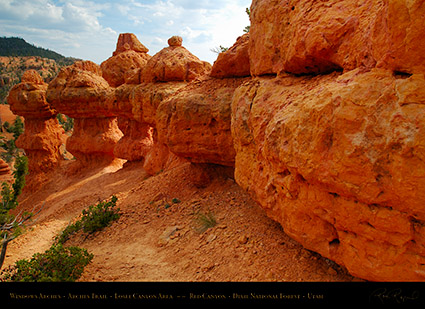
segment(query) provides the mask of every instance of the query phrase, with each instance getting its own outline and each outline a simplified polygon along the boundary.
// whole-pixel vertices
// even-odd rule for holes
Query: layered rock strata
[[[46,100],[46,91],[48,86],[36,71],[30,70],[24,73],[21,79],[21,83],[13,87],[9,93],[7,100],[13,113],[24,117],[25,121],[25,128],[24,133],[20,135],[16,142],[16,146],[23,149],[29,160],[29,174],[34,183],[38,183],[42,182],[44,178],[44,174],[55,169],[59,164],[62,159],[59,148],[63,143],[63,131],[56,118],[57,112]]]

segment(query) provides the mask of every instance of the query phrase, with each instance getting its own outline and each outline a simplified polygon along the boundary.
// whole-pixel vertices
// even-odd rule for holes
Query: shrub
[[[3,271],[1,281],[26,282],[60,282],[65,281],[72,282],[78,279],[82,274],[85,266],[89,264],[93,258],[93,255],[88,253],[86,249],[75,247],[63,247],[62,244],[56,244],[43,253],[34,254],[32,258],[28,260],[19,260],[12,266]]]
[[[32,217],[32,214],[27,212],[21,213],[16,216],[10,212],[18,206],[18,196],[20,195],[25,184],[25,177],[28,172],[28,159],[25,157],[17,157],[15,163],[15,170],[13,173],[15,179],[12,185],[6,182],[1,183],[2,188],[0,194],[1,198],[0,205],[0,235],[1,241],[0,264],[0,268],[2,267],[6,253],[8,243],[17,237],[22,232],[21,227],[25,225],[23,224]]]
[[[206,213],[204,213],[199,212],[195,214],[194,223],[194,228],[198,233],[202,233],[206,231],[208,229],[214,227],[217,223],[215,216],[210,212]]]
[[[107,202],[104,201],[100,202],[95,206],[89,206],[89,209],[82,212],[83,216],[81,220],[82,222],[82,228],[84,232],[90,234],[102,229],[108,226],[113,221],[119,219],[120,214],[118,213],[120,209],[114,209],[118,200],[116,196],[112,196],[111,201]]]
[[[55,240],[59,243],[65,243],[70,237],[72,235],[80,231],[81,230],[85,233],[91,234],[104,228],[110,225],[112,221],[119,219],[120,215],[119,213],[120,209],[116,208],[117,196],[112,196],[111,200],[107,202],[103,201],[99,202],[96,206],[91,205],[87,210],[83,210],[81,219],[74,223],[68,226]]]
[[[11,186],[11,188],[7,182],[2,183],[1,199],[0,210],[0,215],[2,211],[8,211],[15,208],[18,204],[18,198],[22,191],[25,185],[25,177],[28,173],[28,160],[26,156],[21,156],[16,158],[15,165],[14,164],[15,170],[13,174],[15,180]],[[0,220],[0,224],[2,223]]]

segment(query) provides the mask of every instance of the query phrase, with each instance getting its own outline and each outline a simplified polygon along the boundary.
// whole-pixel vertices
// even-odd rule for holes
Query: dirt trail
[[[100,167],[85,174],[63,177],[71,162],[64,165],[61,172],[54,175],[49,183],[37,192],[23,196],[20,206],[30,210],[35,203],[44,203],[44,208],[37,221],[28,231],[9,245],[5,266],[19,259],[28,258],[36,252],[41,252],[49,248],[58,233],[85,208],[115,194],[118,198],[118,206],[123,215],[109,227],[86,238],[75,237],[66,244],[81,246],[95,255],[92,263],[87,267],[80,281],[359,281],[333,262],[303,248],[285,234],[280,225],[268,218],[260,207],[244,192],[238,187],[234,180],[223,175],[214,177],[203,189],[193,185],[193,167],[189,164],[184,164],[149,178],[138,163],[124,165],[121,161],[105,168]],[[218,223],[202,233],[196,230],[196,218],[199,213],[213,215]]]

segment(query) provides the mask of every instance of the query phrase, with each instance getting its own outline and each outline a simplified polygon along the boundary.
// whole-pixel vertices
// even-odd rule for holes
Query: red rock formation
[[[113,54],[113,56],[115,56],[119,54],[128,50],[134,50],[135,52],[143,54],[148,52],[149,50],[137,39],[136,35],[135,35],[131,33],[123,33],[119,35],[118,41],[116,46],[116,50]]]
[[[179,37],[173,37],[169,39],[169,46],[163,49],[151,58],[141,72],[141,81],[146,83],[153,82],[182,81],[191,81],[209,73],[211,69],[211,65],[208,63],[200,60],[181,45],[183,40]]]
[[[186,84],[185,82],[168,82],[166,83],[144,83],[136,86],[133,92],[132,92],[130,100],[133,108],[132,111],[135,119],[140,123],[146,124],[151,128],[152,144],[152,148],[145,154],[144,168],[149,174],[153,175],[164,169],[168,166],[171,166],[174,162],[179,161],[169,150],[167,146],[158,141],[157,120],[157,110],[160,104],[170,96],[176,93],[179,89],[183,88]]]
[[[114,111],[118,117],[118,126],[123,133],[124,134],[114,147],[114,156],[130,161],[139,161],[143,160],[152,147],[153,143],[152,134],[153,129],[149,124],[144,121],[140,121],[136,120],[133,114],[133,107],[131,103],[131,97],[137,85],[129,85],[125,84],[115,89],[115,93],[108,102],[109,108],[110,111]]]
[[[67,141],[66,147],[78,160],[81,165],[111,161],[115,158],[113,153],[115,145],[122,136],[122,132],[118,128],[115,112],[108,110],[107,99],[113,96],[113,90],[102,76],[101,68],[94,63],[89,61],[79,61],[70,66],[62,69],[58,75],[49,85],[47,92],[47,100],[56,110],[74,119],[74,128],[72,136]]]
[[[61,161],[61,155],[59,149],[63,142],[62,138],[63,134],[63,130],[60,126],[56,118],[57,113],[49,104],[46,100],[46,94],[47,86],[35,70],[29,70],[24,73],[20,84],[14,86],[9,93],[7,100],[13,113],[25,117],[25,129],[16,142],[17,148],[23,148],[29,160],[29,176],[28,183],[39,184],[45,180],[45,173],[55,169]]]
[[[152,128],[152,148],[145,156],[144,168],[149,174],[154,174],[181,161],[175,154],[171,153],[168,146],[164,142],[159,140],[157,113],[158,108],[161,103],[169,97],[177,92],[185,86],[187,82],[208,75],[211,69],[211,65],[205,62],[201,61],[182,46],[182,37],[174,36],[168,40],[169,47],[163,49],[151,58],[141,72],[141,84],[135,87],[131,100],[133,107],[133,114],[136,120]]]
[[[148,50],[145,46],[143,46],[134,34],[129,33],[119,34],[116,50],[111,58],[101,63],[102,75],[107,82],[113,87],[117,87],[125,83],[134,84],[138,84],[140,81],[140,72],[147,62],[152,57],[147,54]]]
[[[278,73],[277,77],[258,77],[236,89],[232,105],[232,131],[236,154],[235,180],[250,192],[270,216],[282,224],[286,233],[306,247],[345,266],[353,275],[370,280],[425,281],[425,211],[423,207],[425,200],[425,166],[423,161],[425,145],[424,92],[424,45],[419,38],[423,33],[423,19],[417,17],[424,14],[425,7],[418,1],[407,2],[403,1],[300,1],[254,0],[251,8],[250,55],[251,73],[256,76]],[[317,76],[294,76],[283,72],[302,74],[322,74]]]
[[[3,160],[0,157],[0,182],[10,181],[12,177],[12,173],[10,168],[8,164]]]
[[[65,69],[49,85],[47,97],[53,108],[76,119],[74,131],[66,146],[80,160],[120,157],[130,160],[144,160],[144,167],[151,175],[184,159],[193,162],[193,183],[199,187],[208,183],[212,164],[229,166],[222,169],[230,174],[235,166],[235,180],[252,195],[272,218],[281,223],[286,233],[306,247],[346,267],[351,274],[369,280],[386,281],[425,281],[425,109],[425,46],[422,40],[424,7],[421,1],[368,1],[254,0],[251,9],[251,30],[249,35],[242,36],[229,51],[220,55],[210,73],[211,67],[191,54],[184,48],[180,37],[169,38],[169,45],[143,64],[132,65],[130,58],[123,59],[120,81],[104,80],[99,66],[89,62],[81,62]],[[133,35],[122,35],[119,40],[114,57],[127,53],[138,54],[148,52]],[[126,135],[117,145],[122,135],[117,126],[116,116],[120,117],[119,126]],[[44,104],[41,110],[48,115],[51,106]]]
[[[216,61],[214,62],[210,76],[218,78],[235,77],[243,77],[250,76],[250,69],[249,46],[249,33],[247,33],[242,36],[238,38],[235,44],[225,52],[219,54]]]
[[[117,143],[114,148],[114,155],[119,158],[125,159],[129,161],[138,161],[143,160],[153,144],[152,137],[152,129],[147,123],[138,121],[134,117],[132,112],[133,108],[130,98],[137,84],[140,84],[140,73],[147,61],[152,57],[147,54],[148,49],[141,44],[133,33],[120,34],[117,44],[117,48],[112,57],[101,64],[103,76],[109,83],[113,87],[117,87],[114,91],[114,95],[108,98],[107,103],[107,109],[118,116],[118,126],[124,135]]]
[[[231,112],[231,105],[233,94],[236,88],[246,80],[230,78],[226,79],[209,79],[191,83],[163,102],[158,108],[156,117],[159,140],[168,146],[173,153],[195,163],[210,163],[228,166],[233,166],[235,154],[230,128]]]

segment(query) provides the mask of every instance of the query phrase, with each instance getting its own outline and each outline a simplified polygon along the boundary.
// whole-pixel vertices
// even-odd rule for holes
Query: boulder
[[[250,70],[249,47],[249,33],[248,33],[238,38],[234,45],[225,52],[220,53],[217,58],[212,67],[212,70],[210,76],[215,78],[238,77],[245,77],[250,76]]]
[[[33,119],[36,118],[48,118],[56,115],[57,113],[46,100],[46,91],[48,86],[41,77],[35,70],[25,71],[21,79],[21,83],[18,84],[11,90],[7,99],[11,110],[14,114]]]

